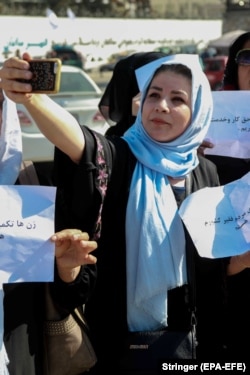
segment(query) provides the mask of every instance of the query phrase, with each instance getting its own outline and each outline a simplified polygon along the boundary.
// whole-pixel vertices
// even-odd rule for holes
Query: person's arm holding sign
[[[250,251],[247,252],[240,255],[238,255],[231,257],[230,262],[227,269],[228,276],[231,276],[239,273],[243,271],[247,268],[250,268]]]

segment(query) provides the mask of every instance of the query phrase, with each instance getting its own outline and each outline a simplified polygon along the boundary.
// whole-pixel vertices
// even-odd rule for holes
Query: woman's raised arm
[[[5,61],[0,71],[0,86],[9,98],[16,103],[20,103],[24,105],[45,137],[66,154],[76,163],[80,161],[84,146],[84,136],[78,123],[72,115],[56,103],[45,94],[34,94],[31,92],[32,88],[30,84],[20,82],[20,80],[27,80],[31,79],[32,74],[29,70],[29,60],[31,60],[30,55],[24,52],[23,60],[13,57]]]

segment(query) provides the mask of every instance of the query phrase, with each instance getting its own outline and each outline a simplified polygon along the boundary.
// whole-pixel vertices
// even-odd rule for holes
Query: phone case
[[[60,88],[61,64],[61,59],[52,58],[50,59],[45,59],[33,60],[29,61],[30,67],[31,72],[32,71],[33,75],[32,80],[28,81],[32,86],[32,93],[46,93],[50,94],[57,93]]]

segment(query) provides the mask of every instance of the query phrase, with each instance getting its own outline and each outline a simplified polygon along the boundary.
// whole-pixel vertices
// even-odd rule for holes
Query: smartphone
[[[58,92],[60,88],[61,68],[61,60],[57,58],[51,58],[47,59],[36,59],[29,61],[30,66],[30,70],[33,74],[33,75],[31,80],[22,80],[22,82],[30,83],[32,86],[32,92],[35,93],[53,94]]]

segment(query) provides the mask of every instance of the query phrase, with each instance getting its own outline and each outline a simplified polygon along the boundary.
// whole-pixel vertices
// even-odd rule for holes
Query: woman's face
[[[191,111],[191,96],[192,92],[191,81],[186,77],[171,71],[165,71],[157,74],[153,79],[151,83],[142,108],[142,122],[145,129],[150,136],[157,141],[162,142],[168,142],[174,140],[182,134],[190,124],[192,114]]]
[[[250,65],[238,65],[238,82],[239,90],[250,90]],[[247,41],[244,45],[242,49],[249,48],[250,50],[250,41]]]

